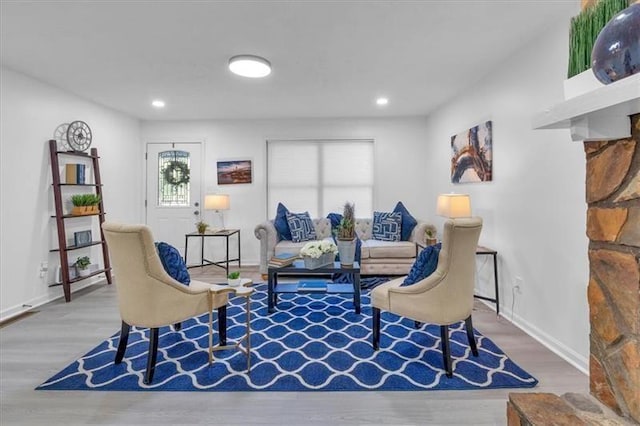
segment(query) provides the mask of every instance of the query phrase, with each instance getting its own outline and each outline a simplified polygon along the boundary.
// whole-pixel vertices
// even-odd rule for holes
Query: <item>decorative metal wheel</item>
[[[75,121],[70,123],[67,131],[67,142],[72,149],[76,151],[83,151],[87,150],[90,146],[92,141],[92,133],[90,128],[85,122],[81,121]]]
[[[67,137],[67,132],[69,125],[68,123],[62,123],[54,130],[53,138],[57,141],[58,145],[58,149],[68,150],[72,150],[71,146],[68,144]]]

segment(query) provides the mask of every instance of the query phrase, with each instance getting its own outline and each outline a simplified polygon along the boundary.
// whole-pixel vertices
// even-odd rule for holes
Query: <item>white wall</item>
[[[139,121],[95,104],[3,67],[1,71],[1,83],[0,196],[1,201],[0,306],[0,318],[4,319],[25,310],[23,304],[35,306],[62,296],[62,286],[48,287],[54,280],[55,266],[59,264],[59,255],[48,251],[57,246],[55,221],[49,217],[54,213],[48,143],[58,125],[81,119],[89,124],[93,133],[92,147],[96,147],[101,157],[100,164],[104,190],[105,209],[110,220],[140,221],[142,209],[141,191],[143,179],[140,167],[142,151],[139,142]],[[95,219],[84,218],[66,222],[69,228],[93,226],[94,237],[99,231]],[[69,253],[70,261],[81,255],[89,254],[93,260],[101,259],[100,245],[90,249],[83,249]],[[41,262],[49,262],[49,274],[40,278],[39,268]],[[87,280],[72,285],[72,291],[92,282]]]
[[[563,22],[521,49],[519,54],[496,66],[492,74],[467,91],[440,108],[428,118],[428,155],[424,163],[432,180],[426,191],[426,197],[434,201],[438,193],[452,191],[471,194],[474,213],[485,220],[480,242],[499,251],[501,308],[505,316],[553,348],[585,372],[588,364],[589,327],[586,289],[588,281],[588,243],[585,233],[585,157],[582,143],[572,142],[568,130],[531,130],[531,119],[536,113],[553,104],[562,101],[562,83],[565,78],[568,53],[568,25]],[[493,183],[451,185],[449,176],[450,136],[489,119],[493,121],[494,163]],[[483,291],[493,295],[492,264],[481,262]],[[522,292],[517,294],[512,291],[516,276],[523,279]]]
[[[205,140],[205,191],[230,193],[232,207],[226,216],[227,226],[241,228],[243,263],[257,264],[259,245],[253,234],[254,226],[267,217],[272,218],[275,212],[266,212],[266,139],[343,138],[374,138],[376,149],[374,209],[389,210],[401,199],[416,217],[433,221],[441,228],[443,220],[434,215],[437,194],[452,191],[471,194],[474,213],[485,220],[480,242],[499,251],[501,313],[585,372],[588,364],[588,312],[586,294],[588,270],[584,193],[585,162],[581,143],[571,142],[568,130],[536,131],[531,129],[532,115],[562,99],[562,83],[566,76],[568,25],[563,21],[526,46],[470,89],[454,99],[427,118],[365,119],[305,119],[249,121],[142,122],[142,142],[161,140]],[[454,185],[450,182],[450,136],[489,119],[493,121],[494,155],[494,181],[490,183]],[[254,183],[250,185],[227,185],[217,189],[214,164],[218,158],[251,158],[254,163]],[[493,295],[493,273],[490,257],[478,261],[480,291]],[[517,276],[523,279],[522,292],[513,296],[512,287]]]
[[[427,220],[433,218],[433,211],[422,199],[422,188],[430,178],[424,167],[424,146],[426,128],[424,118],[386,119],[302,119],[280,120],[236,120],[169,122],[142,122],[142,138],[143,142],[182,140],[205,140],[204,180],[203,187],[204,193],[218,192],[230,194],[231,209],[225,213],[225,226],[241,229],[242,261],[246,264],[259,264],[259,242],[254,235],[254,228],[258,223],[275,216],[275,212],[266,212],[266,139],[308,139],[312,138],[333,139],[374,139],[376,152],[374,208],[385,211],[391,211],[398,200],[402,200],[414,216]],[[241,185],[225,185],[218,188],[215,170],[217,159],[246,158],[252,159],[254,170],[254,183]],[[204,220],[211,223],[207,218],[208,212],[204,212]],[[210,241],[208,246],[216,246]]]

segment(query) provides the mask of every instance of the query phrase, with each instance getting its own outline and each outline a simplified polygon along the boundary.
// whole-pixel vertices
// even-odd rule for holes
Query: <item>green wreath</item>
[[[190,180],[190,172],[189,168],[185,162],[175,160],[168,163],[163,172],[164,179],[166,183],[176,186],[179,186],[188,183]]]

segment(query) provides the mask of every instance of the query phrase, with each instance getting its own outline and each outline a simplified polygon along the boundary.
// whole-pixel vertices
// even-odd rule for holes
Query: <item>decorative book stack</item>
[[[320,281],[316,280],[314,281],[300,281],[298,285],[298,292],[322,292],[327,291],[327,281]]]
[[[268,263],[269,267],[282,267],[290,265],[298,258],[298,255],[290,253],[282,253],[273,256]]]
[[[83,164],[76,164],[70,163],[65,165],[65,183],[70,184],[85,184],[85,172],[86,166]]]

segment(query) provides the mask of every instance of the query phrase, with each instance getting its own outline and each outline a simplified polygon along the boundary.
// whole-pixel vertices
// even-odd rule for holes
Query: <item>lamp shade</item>
[[[443,194],[438,196],[437,205],[437,214],[441,216],[452,218],[470,217],[471,215],[470,197],[466,194]]]
[[[223,194],[211,194],[205,196],[204,207],[207,210],[229,210],[230,204],[229,195]]]

